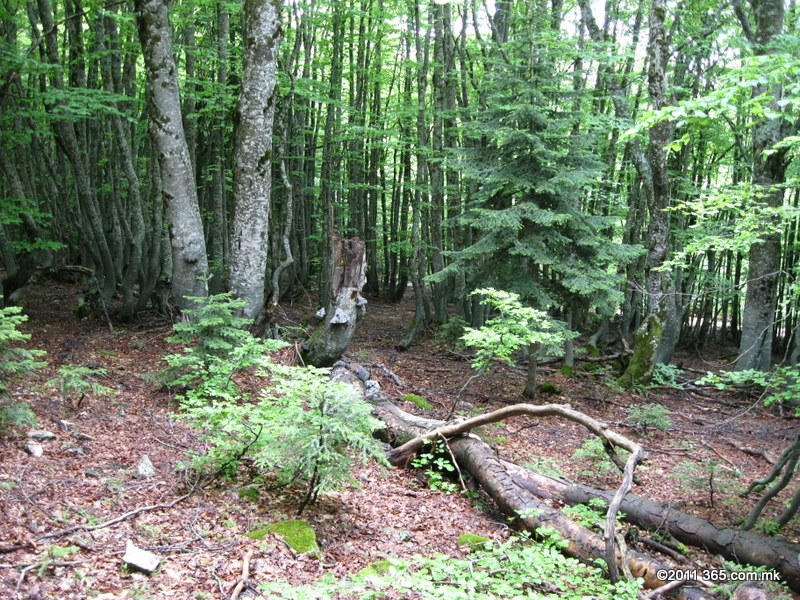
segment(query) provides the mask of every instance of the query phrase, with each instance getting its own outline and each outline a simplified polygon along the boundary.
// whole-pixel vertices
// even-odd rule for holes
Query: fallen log
[[[793,590],[800,592],[800,545],[789,543],[779,538],[766,536],[753,532],[718,526],[707,520],[681,512],[667,505],[632,494],[627,494],[619,507],[626,515],[626,520],[644,529],[655,531],[667,531],[676,539],[683,543],[702,548],[736,562],[766,567],[775,570]],[[607,501],[615,494],[614,490],[602,490],[583,485],[568,482],[530,471],[509,463],[504,463],[516,483],[535,493],[542,494],[570,505],[586,504],[593,498],[601,498]]]
[[[462,434],[449,440],[450,449],[461,467],[469,472],[493,499],[499,508],[508,515],[519,519],[520,524],[526,529],[534,532],[542,527],[550,528],[558,532],[567,542],[564,553],[590,563],[606,557],[606,543],[603,537],[576,523],[541,499],[529,489],[517,482],[491,448],[476,436]],[[386,424],[390,435],[396,440],[405,441],[412,437],[413,446],[417,444],[416,439],[442,427],[444,422],[417,417],[403,411],[390,402],[384,400],[377,403],[374,414]],[[621,564],[624,559],[634,577],[642,577],[647,588],[658,589],[670,583],[663,575],[663,571],[676,571],[673,567],[637,552],[627,551],[624,556],[617,550],[617,562]],[[713,597],[701,589],[687,585],[667,592],[674,597],[686,600],[705,600]],[[404,450],[398,456],[406,456]]]

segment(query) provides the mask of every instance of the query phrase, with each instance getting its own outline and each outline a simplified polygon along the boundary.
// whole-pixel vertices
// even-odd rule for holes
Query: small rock
[[[39,443],[29,441],[25,444],[24,448],[26,452],[33,456],[37,458],[43,456],[43,448]]]
[[[335,369],[346,368],[348,365],[348,363],[344,361],[340,360],[334,363],[332,368]]]
[[[47,441],[56,439],[56,435],[50,431],[42,430],[32,430],[28,432],[28,437],[34,440],[39,441]]]
[[[90,441],[94,440],[94,438],[86,434],[77,432],[79,433],[73,433],[72,435],[76,440],[83,441]]]
[[[126,550],[122,560],[129,568],[149,574],[153,573],[158,567],[162,561],[161,557],[149,551],[139,548],[129,540],[126,541]]]
[[[70,431],[74,425],[74,423],[66,420],[55,420],[55,422],[58,426],[60,431]]]
[[[136,477],[145,479],[155,477],[157,473],[148,455],[143,455],[137,466],[136,473]]]
[[[381,388],[379,382],[372,380],[367,380],[365,383],[365,399],[368,399],[373,396],[379,394]]]
[[[370,373],[367,369],[361,368],[359,368],[354,371],[354,373],[358,379],[365,382],[370,379]]]

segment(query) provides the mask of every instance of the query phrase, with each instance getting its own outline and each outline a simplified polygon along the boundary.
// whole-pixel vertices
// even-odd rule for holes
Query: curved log
[[[493,499],[500,509],[510,516],[518,518],[526,530],[535,531],[541,527],[547,527],[555,530],[568,542],[564,553],[592,564],[598,558],[605,559],[607,546],[603,537],[569,519],[562,512],[543,501],[527,487],[518,483],[507,469],[505,464],[487,444],[474,435],[460,435],[449,441],[450,448],[461,467],[469,471]],[[400,409],[388,401],[382,401],[376,406],[374,414],[386,424],[390,433],[397,440],[405,440],[409,438],[429,437],[426,433],[442,427],[442,422],[413,416]],[[647,588],[656,589],[669,583],[658,576],[658,571],[674,568],[640,553],[629,551],[624,555],[627,565],[634,577],[642,577]],[[687,585],[668,592],[671,596],[685,600],[705,600],[713,598],[701,589]],[[623,558],[617,551],[617,560],[620,564]]]
[[[779,538],[763,536],[757,533],[719,526],[709,521],[674,509],[664,504],[632,494],[627,494],[619,507],[626,514],[626,520],[644,529],[653,530],[666,530],[676,539],[684,543],[702,548],[736,562],[762,566],[775,570],[792,589],[800,592],[800,545],[789,543]],[[588,503],[592,498],[602,498],[609,502],[614,493],[614,490],[601,490],[584,485],[571,483],[530,471],[509,463],[505,463],[516,483],[535,493],[554,498],[571,505]]]

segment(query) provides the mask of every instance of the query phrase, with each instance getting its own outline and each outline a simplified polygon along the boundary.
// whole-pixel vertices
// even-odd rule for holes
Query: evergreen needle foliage
[[[354,461],[375,460],[385,462],[381,446],[371,435],[380,422],[371,416],[371,406],[363,402],[353,386],[330,381],[329,371],[323,369],[283,366],[272,363],[267,356],[268,352],[285,345],[281,342],[258,340],[243,328],[250,321],[234,316],[241,303],[226,293],[203,298],[195,298],[198,308],[187,311],[189,320],[174,325],[176,333],[169,341],[186,344],[183,353],[165,357],[170,366],[163,375],[168,383],[186,387],[180,398],[184,417],[194,426],[204,431],[202,438],[211,446],[205,453],[192,455],[192,467],[233,477],[243,457],[249,457],[262,473],[276,474],[281,484],[302,484],[306,488],[298,514],[321,493],[345,481]],[[261,375],[269,378],[269,383],[256,400],[251,400],[230,380],[234,372],[257,365],[262,367]]]
[[[27,316],[21,314],[21,307],[11,307],[0,308],[0,430],[8,425],[15,426],[35,423],[35,418],[28,404],[16,402],[10,397],[9,385],[17,378],[34,374],[39,369],[47,365],[44,361],[37,360],[45,355],[44,351],[21,348],[17,345],[27,342],[31,336],[18,330],[19,325],[27,321]]]
[[[357,391],[351,385],[330,381],[328,370],[270,364],[268,368],[271,375],[270,384],[254,403],[235,398],[204,398],[193,394],[185,396],[182,401],[185,417],[195,426],[205,431],[202,437],[211,446],[205,453],[192,455],[192,466],[204,470],[221,471],[233,476],[242,457],[249,456],[262,472],[276,474],[280,484],[301,484],[306,488],[298,514],[322,492],[334,488],[347,480],[352,466],[370,459],[385,463],[382,447],[371,435],[381,424],[371,416],[371,406],[361,400]]]

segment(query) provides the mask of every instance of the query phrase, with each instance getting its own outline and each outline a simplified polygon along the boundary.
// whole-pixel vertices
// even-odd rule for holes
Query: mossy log
[[[564,553],[590,563],[606,557],[606,542],[602,536],[578,524],[540,498],[529,488],[517,482],[508,470],[505,464],[487,444],[474,435],[462,433],[448,440],[451,451],[462,469],[469,472],[505,514],[517,518],[526,530],[534,531],[542,527],[548,527],[557,531],[568,543]],[[432,429],[441,431],[444,422],[414,416],[401,410],[389,401],[382,401],[376,407],[374,414],[386,424],[391,440],[405,443],[403,450],[393,455],[394,459],[407,456],[406,449],[419,447],[419,440],[429,438]],[[624,558],[633,576],[642,578],[647,588],[656,589],[669,583],[657,576],[660,570],[673,568],[639,552],[627,551]],[[686,585],[668,592],[671,596],[687,600],[700,600],[714,598],[700,588]],[[618,563],[622,562],[623,556],[617,551]]]

